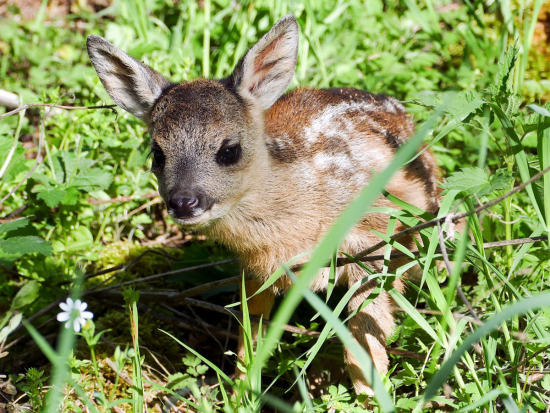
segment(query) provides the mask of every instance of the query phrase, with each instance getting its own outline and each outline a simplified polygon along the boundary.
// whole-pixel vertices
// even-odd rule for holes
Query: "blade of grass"
[[[550,292],[546,292],[538,295],[525,298],[503,309],[503,311],[486,320],[486,322],[472,333],[441,367],[441,368],[430,381],[424,395],[424,400],[429,401],[435,396],[436,392],[443,384],[448,375],[464,354],[468,350],[478,341],[484,336],[490,332],[495,330],[507,320],[517,315],[543,307],[547,307],[550,300]]]
[[[512,123],[501,108],[496,104],[491,102],[487,102],[495,114],[499,119],[510,144],[510,147],[515,157],[521,179],[524,182],[528,181],[531,177],[529,170],[529,166],[526,154],[520,139],[516,133]],[[539,195],[534,189],[532,183],[526,187],[526,191],[537,214],[537,216],[542,225],[547,229],[543,213],[544,207]]]

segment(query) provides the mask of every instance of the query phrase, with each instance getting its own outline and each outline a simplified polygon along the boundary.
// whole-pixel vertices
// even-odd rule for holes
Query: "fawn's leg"
[[[372,302],[348,321],[348,327],[354,337],[369,353],[376,369],[381,374],[387,374],[389,362],[385,347],[386,339],[392,332],[394,325],[393,311],[394,305],[392,298],[384,291]],[[368,385],[363,375],[360,364],[349,350],[345,348],[344,355],[347,369],[357,394],[364,393],[370,396],[374,395],[372,390]],[[348,304],[348,309],[350,313],[357,309],[371,293],[377,285],[377,280],[371,280],[360,287]],[[353,270],[360,278],[349,276],[349,286],[365,275]],[[401,281],[397,280],[394,284],[398,289],[402,289]]]
[[[275,296],[271,289],[267,289],[259,294],[247,300],[248,311],[251,316],[263,317],[264,320],[268,320],[274,303]],[[245,281],[246,297],[241,288],[241,298],[242,302],[255,293],[260,288],[262,284],[260,281],[252,279]],[[245,339],[243,329],[239,328],[239,341],[237,354],[239,360],[244,360],[245,352]],[[258,337],[259,324],[251,319],[252,340],[255,347]],[[237,366],[235,376],[237,378],[244,379],[244,374]],[[263,326],[263,330],[265,331],[265,326]]]

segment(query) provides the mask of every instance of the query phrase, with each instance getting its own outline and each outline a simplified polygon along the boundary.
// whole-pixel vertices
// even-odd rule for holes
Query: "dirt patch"
[[[112,5],[112,0],[50,0],[47,5],[45,12],[47,21],[65,17],[70,14],[77,14],[86,8],[89,11],[98,11]],[[32,20],[36,18],[39,12],[42,2],[41,0],[0,0],[0,18],[14,18],[22,21],[27,20]]]

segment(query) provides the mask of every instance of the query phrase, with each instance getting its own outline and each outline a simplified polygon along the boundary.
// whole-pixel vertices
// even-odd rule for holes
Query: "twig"
[[[94,277],[110,273],[116,271],[121,270],[117,274],[125,270],[129,269],[135,265],[146,255],[150,253],[157,254],[170,259],[176,260],[177,258],[165,252],[154,249],[149,249],[140,254],[140,255],[127,264],[121,264],[93,273],[84,275],[84,281]],[[57,285],[62,285],[69,284],[73,282],[71,279],[66,281],[62,281]]]
[[[32,321],[45,314],[52,310],[54,308],[58,306],[60,302],[64,300],[64,297],[56,300],[51,303],[45,307],[44,308],[28,318],[27,317],[27,322],[31,323]],[[14,332],[18,330],[23,327],[23,324],[20,324],[14,331]]]
[[[170,409],[170,413],[171,412],[173,408],[175,412],[176,412],[180,411],[167,396],[162,396],[162,398],[166,405],[168,405]]]
[[[487,249],[511,245],[519,245],[529,243],[539,242],[548,240],[548,235],[543,236],[531,237],[500,241],[483,243],[483,248]],[[354,256],[355,260],[363,262],[379,261],[387,259],[384,255],[376,255],[372,256],[371,255],[363,257]],[[335,266],[341,266],[353,263],[356,261],[348,258],[338,258]],[[389,258],[391,259],[404,258],[409,258],[410,254],[392,252]],[[306,264],[300,264],[292,267],[296,269],[292,271],[299,271]],[[415,256],[420,256],[420,251],[410,251]],[[436,254],[442,253],[439,247],[433,252]],[[455,249],[447,249],[447,252],[453,253]],[[477,244],[472,244],[472,247],[477,248]]]
[[[241,311],[230,309],[203,301],[187,298],[180,304],[186,304],[206,309],[224,314],[230,313],[235,316],[240,320],[244,319]],[[299,334],[312,337],[318,337],[322,334],[316,331],[312,331],[289,325],[283,325],[283,330],[295,334]],[[391,354],[404,357],[424,360],[424,356],[419,354],[404,350],[395,349],[387,347],[387,351]],[[250,320],[256,322],[262,321],[263,325],[267,326],[271,325],[271,321],[256,316],[250,315]]]
[[[59,287],[57,286],[54,286],[46,282],[47,281],[38,280],[32,277],[26,276],[13,269],[8,268],[1,264],[0,265],[0,270],[2,270],[16,277],[17,277],[31,281],[36,281],[42,285],[49,288],[64,291],[62,292],[66,292]]]
[[[529,381],[524,380],[520,378],[520,380],[519,378],[520,383],[525,384],[529,386],[530,390],[536,391],[538,393],[545,395],[550,395],[550,391],[534,385]]]
[[[20,342],[25,337],[30,334],[28,332],[23,334],[19,337],[2,346],[0,342],[0,353],[1,353],[6,350]],[[55,320],[56,320],[56,316],[53,316],[38,326],[34,326],[36,330],[39,330],[46,325]]]
[[[183,244],[188,242],[189,240],[188,238],[183,236],[184,235],[180,233],[170,237],[168,233],[161,235],[154,239],[147,241],[141,242],[141,246],[157,246],[159,245],[180,246]]]
[[[203,301],[187,298],[182,300],[181,305],[185,304],[209,310],[228,315],[231,314],[242,320],[243,316],[243,312],[236,310],[227,308]],[[295,334],[299,334],[314,337],[318,337],[322,334],[316,331],[312,331],[289,325],[283,325],[283,330]],[[424,360],[424,356],[420,354],[408,351],[386,347],[387,352],[394,355],[409,358]],[[256,316],[250,315],[250,320],[256,322],[260,322],[261,319],[263,325],[267,326],[271,325],[271,321]],[[235,340],[239,337],[235,336]],[[142,298],[140,292],[140,299]]]
[[[228,259],[216,262],[203,264],[163,273],[141,278],[139,279],[121,283],[111,286],[106,287],[101,289],[92,289],[85,292],[84,294],[91,294],[102,293],[112,289],[124,286],[129,285],[146,282],[165,277],[171,275],[179,274],[199,269],[207,268],[215,266],[227,264],[235,261],[238,259],[234,258],[232,259]]]
[[[535,357],[543,352],[544,352],[549,349],[550,349],[550,345],[549,345],[545,347],[539,350],[538,350],[528,357],[521,362],[504,370],[503,369],[503,373],[506,373],[519,368],[520,367],[526,364]]]
[[[99,200],[91,198],[88,198],[88,203],[92,205],[98,205],[110,203],[115,203],[119,202],[122,203],[140,199],[147,199],[154,198],[158,196],[158,192],[150,192],[142,195],[132,196],[121,196],[113,198],[106,200]]]
[[[459,220],[487,209],[514,194],[520,191],[540,178],[545,174],[550,171],[550,166],[535,175],[530,179],[503,195],[485,204],[479,206],[471,211],[455,215],[453,214],[448,214],[442,217],[431,220],[407,229],[391,236],[388,240],[393,241],[424,229],[433,227],[440,223],[444,223],[446,219],[450,219],[455,223]],[[386,241],[382,241],[362,251],[354,256],[355,259],[361,259],[367,256],[388,244]],[[337,265],[339,266],[355,262],[353,260],[345,258],[338,260]],[[303,267],[304,263],[303,264],[295,265],[290,268],[293,272],[299,271]]]
[[[123,268],[117,271],[117,272],[101,282],[94,286],[89,290],[85,293],[90,292],[88,291],[98,290],[100,286],[101,286],[108,282],[119,274],[130,269],[135,265],[149,252],[154,253],[174,259],[168,254],[160,252],[156,250],[151,249],[145,251]]]
[[[147,299],[150,302],[167,303],[172,303],[176,304],[182,299],[203,294],[204,293],[219,288],[240,283],[242,279],[241,275],[233,277],[201,285],[201,286],[191,288],[181,292],[151,291],[141,291],[140,297]],[[483,244],[483,248],[491,248],[509,245],[516,245],[547,240],[547,236],[541,236],[539,237],[533,237],[504,241],[491,242]],[[136,282],[150,281],[151,277],[161,277],[174,274],[174,271],[136,280]],[[112,286],[99,290],[91,292],[92,293],[107,291],[123,285],[131,284],[135,281],[130,281],[125,283]],[[361,261],[369,261],[384,260],[384,256],[380,255],[362,258]],[[408,255],[401,253],[391,254],[390,258],[395,258],[408,257]],[[207,266],[218,265],[235,261],[236,259],[209,264],[203,264]],[[187,269],[177,270],[179,273],[197,269],[197,267],[191,267]],[[104,271],[111,272],[122,267],[118,266]],[[105,272],[101,272],[85,276],[88,277],[102,274]],[[420,253],[416,251],[412,253],[417,257]],[[435,253],[440,252],[438,248]]]
[[[438,237],[441,251],[446,267],[449,276],[452,272],[451,264],[448,257],[444,239],[443,236],[443,232],[440,221],[437,222],[438,230]],[[475,311],[465,295],[459,284],[457,283],[456,287],[458,295],[464,304],[465,304],[473,318],[479,323],[481,323],[481,321],[477,315]]]
[[[483,325],[482,321],[477,322],[471,317],[467,315],[463,314],[459,312],[453,312],[452,314],[454,318],[458,320],[461,319],[465,319],[469,322],[479,325]],[[435,310],[422,309],[418,308],[417,307],[416,311],[422,314],[437,315],[442,316],[443,312]],[[405,312],[406,311],[400,308],[397,308],[393,311]]]
[[[11,221],[17,219],[19,214],[20,214],[26,210],[29,206],[28,204],[25,204],[20,207],[14,210],[3,218],[0,219],[0,223],[3,223]]]
[[[133,385],[132,379],[129,376],[125,371],[119,371],[115,363],[109,358],[105,358],[103,361],[121,378],[128,384],[128,386],[132,387]]]
[[[155,197],[155,198],[148,202],[127,213],[125,212],[123,216],[119,217],[116,221],[117,224],[121,222],[126,220],[137,213],[153,205],[157,204],[162,203],[162,201],[160,197]]]
[[[198,323],[194,321],[195,325],[189,323],[185,321],[180,318],[173,317],[160,313],[156,312],[149,307],[144,305],[143,307],[147,308],[149,313],[156,318],[160,319],[167,322],[178,326],[188,330],[196,331],[197,327],[201,327],[210,335],[224,338],[228,337],[234,340],[238,340],[238,335],[230,332],[227,332],[209,324],[198,318],[197,317]],[[168,306],[163,305],[163,307],[182,317],[184,315],[175,309]]]
[[[188,289],[182,292],[177,295],[177,299],[189,298],[194,296],[201,295],[206,292],[223,287],[240,283],[242,279],[242,275],[229,278],[209,283],[196,287]],[[251,278],[250,276],[246,278]]]
[[[58,305],[63,299],[58,299],[33,315],[26,320],[30,323],[37,318],[47,313]],[[20,341],[20,340],[29,333],[25,333],[23,336],[13,340],[13,341],[3,346],[3,349],[6,349],[10,347]],[[18,331],[24,327],[23,323],[22,323],[14,329],[12,333],[14,333]],[[40,327],[52,321],[56,317],[53,317],[46,321],[47,322],[42,323]]]
[[[2,115],[0,115],[0,119],[8,116],[13,115],[21,111],[34,107],[48,107],[52,109],[55,108],[70,110],[75,110],[98,109],[109,109],[115,114],[119,113],[114,109],[117,105],[111,105],[89,106],[68,106],[53,104],[28,104],[23,106],[22,106],[15,109]]]
[[[186,298],[202,294],[211,290],[234,284],[238,284],[241,280],[241,276],[236,276],[195,287],[174,295],[170,299]],[[98,276],[118,271],[116,275],[121,272],[129,269],[137,263],[142,257],[148,253],[154,253],[166,256],[171,259],[176,258],[156,250],[147,250],[128,264],[122,264],[84,276],[85,280]],[[488,242],[483,244],[484,249],[506,246],[507,245],[518,245],[534,242],[546,241],[548,236],[539,236],[537,237],[532,237],[516,239],[505,241]],[[359,261],[376,261],[386,259],[383,255],[363,257]],[[408,257],[408,255],[403,253],[392,253],[390,259]],[[188,269],[177,270],[184,272],[197,269],[195,266]],[[153,277],[160,277],[170,275],[172,273],[163,273]],[[73,281],[63,281],[57,285],[63,285],[71,283]],[[105,289],[113,289],[121,284],[107,287]],[[417,257],[421,253],[417,251],[411,252]],[[222,265],[223,262],[209,264],[212,265]],[[434,253],[440,253],[439,247]],[[144,277],[140,282],[147,281]],[[453,249],[449,249],[448,252],[453,252]],[[477,247],[474,243],[473,247]],[[142,291],[142,294],[147,293]],[[231,262],[237,260],[233,259]]]

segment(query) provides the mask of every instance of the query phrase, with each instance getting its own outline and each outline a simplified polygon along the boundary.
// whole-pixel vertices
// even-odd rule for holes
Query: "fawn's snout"
[[[213,200],[206,195],[197,191],[179,190],[173,193],[167,203],[170,214],[175,218],[182,220],[192,220],[192,219],[200,216],[211,208],[213,204]]]

